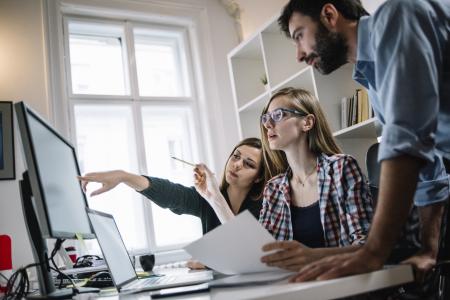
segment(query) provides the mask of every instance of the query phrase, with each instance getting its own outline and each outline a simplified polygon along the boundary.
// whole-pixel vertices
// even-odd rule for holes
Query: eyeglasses
[[[272,112],[261,115],[260,120],[262,125],[266,124],[271,119],[275,122],[280,122],[283,118],[285,115],[285,113],[291,113],[300,117],[307,116],[307,114],[303,112],[298,111],[298,110],[283,108],[278,108],[272,111]]]

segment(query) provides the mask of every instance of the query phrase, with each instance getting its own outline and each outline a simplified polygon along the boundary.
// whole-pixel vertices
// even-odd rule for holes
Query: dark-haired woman
[[[187,187],[161,178],[138,175],[119,170],[89,173],[79,177],[82,183],[83,190],[86,191],[86,187],[89,182],[100,182],[103,187],[91,193],[91,197],[109,191],[121,183],[125,184],[139,192],[161,207],[166,208],[177,214],[188,214],[201,218],[203,233],[207,233],[221,224],[221,217],[216,215],[217,208],[214,203],[210,204],[198,193],[194,187]],[[262,158],[262,145],[259,138],[248,138],[243,140],[236,145],[228,158],[220,186],[220,192],[226,200],[226,210],[236,214],[247,209],[258,219],[262,203],[262,192],[269,175]],[[218,210],[223,211],[223,207]]]

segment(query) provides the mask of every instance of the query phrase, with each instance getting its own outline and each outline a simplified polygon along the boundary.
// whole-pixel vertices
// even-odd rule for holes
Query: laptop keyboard
[[[145,289],[150,287],[154,287],[172,285],[181,285],[197,283],[201,282],[205,282],[213,279],[212,272],[198,272],[179,275],[174,275],[156,276],[137,280],[131,283],[127,287],[127,289]]]
[[[174,281],[174,278],[172,277],[160,276],[156,277],[157,276],[153,277],[141,279],[140,279],[134,282],[129,286],[134,289],[135,288],[137,289],[147,287],[145,286],[157,285],[166,284]]]
[[[165,264],[157,265],[153,268],[153,271],[158,271],[166,269],[184,268],[188,267],[187,266],[187,261],[185,260],[183,261],[177,261],[170,263]]]

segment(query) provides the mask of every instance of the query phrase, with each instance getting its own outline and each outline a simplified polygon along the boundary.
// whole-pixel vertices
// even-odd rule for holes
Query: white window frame
[[[52,109],[54,122],[59,130],[73,141],[75,140],[73,113],[73,103],[86,103],[84,99],[90,97],[89,103],[104,102],[105,96],[91,95],[76,95],[77,100],[70,101],[72,87],[66,86],[71,83],[67,75],[68,70],[65,59],[67,44],[64,40],[63,30],[68,31],[63,21],[65,15],[82,18],[104,18],[113,21],[128,19],[123,16],[135,15],[134,24],[140,25],[157,21],[166,20],[160,25],[165,26],[176,26],[183,27],[185,31],[184,37],[186,46],[194,47],[194,53],[190,48],[186,50],[188,54],[187,68],[190,73],[190,88],[191,96],[183,100],[183,104],[190,106],[193,112],[197,111],[198,122],[194,117],[195,133],[199,142],[206,149],[198,149],[203,161],[217,168],[217,160],[215,165],[212,159],[211,133],[207,116],[211,109],[205,105],[206,101],[205,95],[211,93],[203,89],[211,82],[203,83],[203,73],[209,71],[197,61],[193,64],[192,59],[198,59],[202,57],[198,40],[202,33],[197,30],[200,24],[205,25],[205,15],[202,7],[178,7],[177,10],[187,14],[182,17],[178,16],[161,17],[149,14],[144,16],[135,12],[124,12],[120,10],[113,12],[96,7],[89,9],[85,1],[44,1],[44,9],[47,13],[47,21],[46,26],[50,36],[47,41],[49,47],[48,51],[51,58],[49,62],[50,74],[50,86],[49,95],[52,100]],[[114,99],[111,103],[129,102],[133,95],[137,95],[137,74],[128,66],[130,81],[135,80],[136,84],[130,88],[130,96],[106,96],[109,99]],[[144,148],[137,144],[139,159],[142,173],[146,173]],[[136,107],[140,103],[133,103],[133,114],[137,121],[142,124],[141,117]],[[145,210],[147,223],[152,227],[151,211]],[[149,241],[150,247],[154,247],[155,243],[152,234],[147,234]],[[176,99],[168,99],[167,96],[161,104],[167,105],[169,101],[176,104]],[[143,135],[142,130],[136,130],[138,144]],[[139,97],[141,101],[157,101],[152,97]],[[170,257],[179,257],[178,252],[170,251]],[[82,2],[80,6],[75,5],[71,2]],[[128,52],[134,54],[134,49],[128,48]],[[211,49],[205,49],[206,54],[210,53]],[[133,47],[134,43],[126,42]],[[133,35],[127,35],[128,40]],[[216,84],[211,84],[213,90]],[[167,21],[174,23],[167,25]],[[163,248],[157,250],[168,250]]]

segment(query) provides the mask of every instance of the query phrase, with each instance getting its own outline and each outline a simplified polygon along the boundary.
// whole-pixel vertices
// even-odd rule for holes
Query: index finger
[[[95,177],[96,173],[87,173],[89,174],[81,175],[77,176],[77,178],[81,181],[95,181]]]
[[[87,193],[85,192],[87,192],[87,187],[88,181],[82,180],[81,179],[81,184],[83,192]]]

